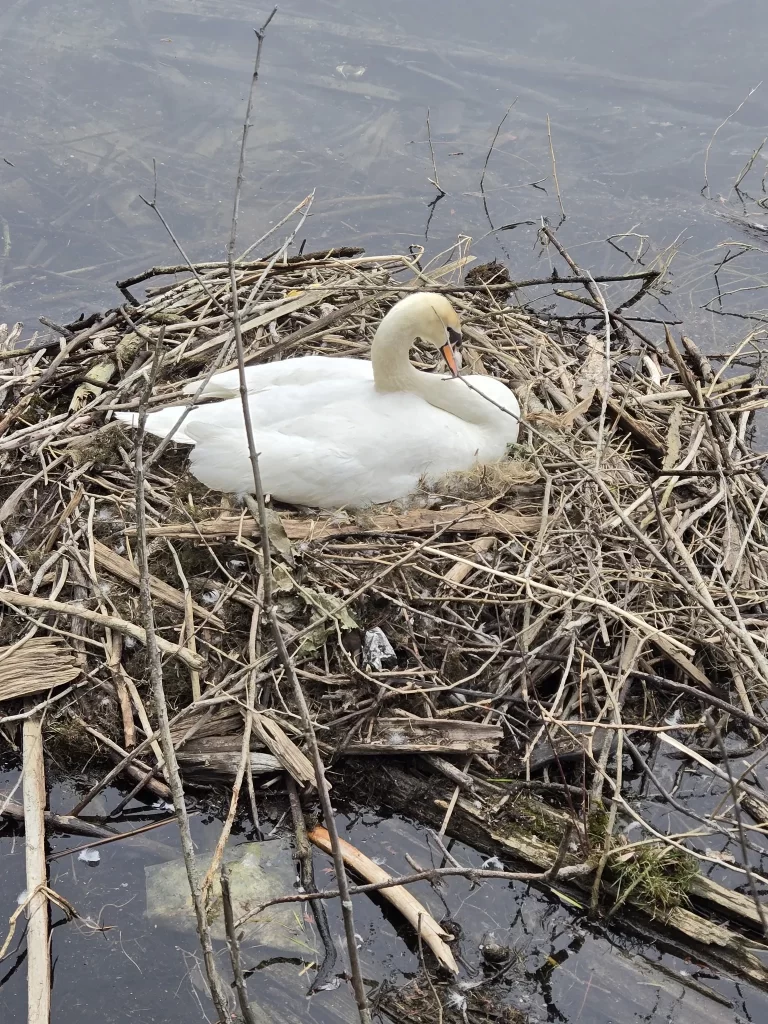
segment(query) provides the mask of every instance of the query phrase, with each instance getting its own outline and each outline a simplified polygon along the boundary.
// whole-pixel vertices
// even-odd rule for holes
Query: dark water
[[[709,198],[703,198],[705,151],[717,127],[761,80],[768,32],[759,0],[683,0],[620,4],[596,0],[531,4],[486,0],[482,4],[359,0],[295,0],[282,5],[269,31],[253,122],[240,230],[244,246],[314,189],[317,197],[304,231],[309,248],[354,241],[377,253],[422,243],[434,254],[468,234],[479,257],[503,257],[518,278],[549,273],[530,225],[493,235],[479,192],[482,168],[495,129],[510,103],[515,103],[500,133],[484,182],[491,224],[559,219],[546,126],[549,113],[563,206],[568,216],[559,235],[579,263],[597,273],[628,266],[605,238],[629,232],[615,243],[647,262],[674,254],[667,313],[659,306],[645,314],[683,319],[689,331],[717,350],[751,324],[702,309],[717,294],[712,271],[728,252],[733,256],[719,275],[725,311],[766,316],[765,256],[760,233],[722,218],[727,209],[759,223],[766,156],[761,154],[741,185],[752,198],[741,204],[732,184],[767,132],[768,85],[759,88],[713,139],[708,160]],[[0,234],[0,320],[24,319],[31,330],[39,313],[62,319],[116,303],[113,281],[152,264],[180,261],[157,218],[138,196],[152,197],[153,161],[157,162],[159,205],[192,260],[222,256],[228,232],[240,127],[262,11],[246,0],[6,0],[0,13]],[[448,194],[436,204],[426,125],[428,108],[439,183]]]
[[[438,920],[448,913],[462,928],[456,950],[463,965],[460,981],[472,983],[482,977],[478,945],[491,942],[512,949],[514,963],[503,984],[485,990],[485,994],[529,1014],[531,1022],[598,1024],[667,1021],[677,1024],[731,1024],[765,1019],[768,1001],[763,994],[615,929],[607,932],[590,924],[585,914],[556,886],[550,898],[525,884],[488,880],[476,886],[458,878],[446,879],[438,895],[426,882],[411,888]],[[82,920],[66,923],[61,912],[53,908],[53,1020],[59,1024],[187,1024],[205,1021],[209,1004],[197,967],[199,959],[194,931],[178,932],[146,916],[145,869],[179,856],[173,824],[144,836],[100,848],[101,862],[89,867],[76,854],[51,861],[49,885],[75,907]],[[317,949],[311,924],[304,942],[289,956],[246,941],[242,944],[245,969],[255,968],[248,990],[271,1024],[281,1022],[287,1004],[296,1008],[296,1019],[331,1024],[358,1020],[348,986],[304,999]],[[355,920],[365,981],[403,986],[419,972],[419,951],[406,927],[382,904],[360,896],[355,901]],[[338,818],[340,834],[395,875],[412,872],[406,856],[424,868],[444,864],[428,830],[400,819],[350,812]],[[3,1021],[25,1021],[26,989],[23,939],[19,930],[0,969],[0,1013]],[[25,885],[23,840],[7,825],[1,829],[3,916],[10,916]],[[211,854],[220,824],[197,813],[190,821],[198,855]],[[128,830],[168,816],[167,809],[155,809],[129,804],[121,829]],[[289,827],[279,812],[262,819],[262,835],[273,844],[289,842]],[[51,808],[65,813],[80,796],[66,784],[52,786]],[[457,842],[450,850],[462,866],[482,866],[483,856]],[[315,868],[319,887],[332,885],[331,859],[316,853]],[[343,928],[335,901],[328,904],[331,931],[339,949],[344,949]],[[92,805],[92,814],[105,813],[121,799],[118,791],[109,791]],[[82,846],[86,839],[54,838],[49,845],[51,855]],[[688,781],[677,795],[695,806],[704,786]],[[252,832],[234,829],[231,846],[255,839]],[[698,983],[731,1003],[728,1008],[695,988]],[[218,953],[223,976],[230,977],[225,952]],[[670,830],[684,830],[691,822],[667,821]],[[14,783],[14,774],[0,775],[0,789]],[[646,803],[641,813],[652,818],[652,804]]]
[[[644,313],[684,321],[687,331],[718,352],[767,316],[765,239],[725,213],[763,224],[765,154],[758,155],[739,196],[731,187],[768,130],[768,82],[714,136],[716,128],[762,79],[768,35],[762,4],[721,0],[521,4],[492,0],[479,4],[302,0],[283,4],[269,31],[255,109],[239,234],[245,247],[314,189],[317,195],[304,231],[308,249],[357,242],[375,254],[421,244],[434,255],[468,234],[478,257],[500,257],[518,278],[550,273],[532,225],[490,234],[492,227],[522,221],[559,220],[547,131],[548,113],[566,219],[558,234],[576,260],[596,274],[629,268],[608,237],[645,264],[674,255],[667,297]],[[255,47],[253,29],[265,12],[242,0],[6,0],[0,9],[0,322],[23,320],[29,337],[41,313],[62,321],[117,302],[113,281],[152,265],[180,261],[162,226],[138,196],[151,197],[156,162],[159,206],[192,260],[222,257],[227,238],[241,122]],[[467,952],[485,935],[520,951],[507,999],[542,1021],[607,1022],[765,1018],[763,996],[617,933],[599,934],[585,925],[577,909],[524,887],[487,883],[477,890],[458,880],[446,884],[443,897],[466,931]],[[50,881],[82,914],[115,926],[104,935],[72,922],[54,929],[54,1019],[61,1024],[100,1022],[171,1024],[205,1019],[191,975],[196,939],[149,927],[144,914],[144,868],[157,852],[121,843],[104,849],[98,868],[67,858],[54,862]],[[419,969],[418,955],[378,904],[359,899],[356,910],[367,978],[402,981]],[[431,863],[426,832],[402,821],[349,820],[347,837],[397,872],[408,870],[403,854]],[[23,841],[0,831],[2,914],[7,918],[24,886]],[[0,1017],[24,1020],[24,963],[13,951],[0,965]],[[681,984],[693,974],[734,1002],[728,1011]],[[202,850],[212,848],[219,825],[195,818],[195,836]],[[333,1020],[328,996],[319,995],[306,1012],[320,1021]],[[447,194],[436,203],[426,125],[428,109],[438,181]],[[487,166],[484,206],[479,183],[495,129],[513,101]],[[718,276],[724,304],[705,310],[716,291],[713,272],[728,252],[732,257]],[[52,796],[53,809],[66,810],[75,800],[57,786]],[[480,863],[481,855],[458,846],[453,853],[464,863]],[[648,964],[662,962],[680,979],[664,981]],[[691,822],[664,820],[663,829],[684,831]],[[52,851],[78,845],[79,840],[54,839]],[[173,828],[152,835],[173,847]],[[705,197],[705,151],[711,142]]]

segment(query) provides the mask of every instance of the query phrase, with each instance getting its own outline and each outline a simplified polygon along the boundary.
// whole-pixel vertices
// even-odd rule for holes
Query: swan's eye
[[[447,330],[449,343],[454,350],[461,350],[463,339],[461,332],[456,330],[448,325]]]

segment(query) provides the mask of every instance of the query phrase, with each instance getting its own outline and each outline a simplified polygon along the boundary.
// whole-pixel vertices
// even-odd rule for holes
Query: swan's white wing
[[[312,355],[245,367],[246,382],[249,393],[255,393],[274,386],[309,386],[325,381],[348,380],[373,380],[373,372],[370,360],[341,357],[337,358],[317,355]],[[236,369],[214,375],[201,393],[207,397],[228,398],[237,396],[239,392],[239,375]],[[187,384],[184,389],[184,394],[196,394],[200,381]]]
[[[468,375],[465,379],[477,390],[491,400],[488,411],[493,418],[495,428],[508,445],[517,441],[520,419],[520,408],[518,400],[509,387],[500,380],[491,376],[477,375]],[[497,417],[492,411],[497,405],[508,411],[497,410]],[[462,386],[460,381],[455,381],[456,386]]]
[[[321,412],[343,402],[357,401],[363,409],[372,399],[375,393],[372,378],[361,377],[357,380],[348,378],[326,379],[304,384],[270,385],[249,397],[250,418],[254,428],[262,427],[269,428],[292,423],[301,417]],[[196,439],[219,430],[237,429],[244,433],[241,399],[238,395],[215,403],[202,405],[191,410],[181,427],[173,436],[174,441],[181,444],[194,444]],[[184,407],[176,406],[155,411],[147,417],[146,430],[156,436],[164,438],[177,421]],[[138,425],[138,413],[116,413],[117,418],[134,426]],[[371,365],[357,360],[346,360],[366,366]],[[322,363],[338,361],[319,357]],[[195,427],[199,423],[205,424],[202,430]]]
[[[260,430],[255,438],[263,489],[274,497],[289,503],[331,509],[384,501],[409,493],[418,481],[418,474],[408,473],[401,464],[383,466],[380,461],[366,459],[366,449],[357,444],[331,439],[325,432],[320,436],[295,433],[287,434],[277,430]],[[216,490],[240,494],[253,492],[254,484],[248,450],[241,431],[229,429],[205,434],[193,448],[190,459],[191,472],[205,485]],[[328,420],[322,425],[334,435],[350,426],[348,422]]]
[[[475,427],[408,394],[379,394],[373,391],[364,401],[350,400],[309,415],[299,416],[275,426],[260,425],[254,429],[263,488],[284,502],[327,508],[365,505],[404,497],[415,489],[421,476],[437,476],[472,466],[476,461],[500,458],[504,451],[504,441],[482,442]],[[253,490],[253,477],[242,421],[225,426],[217,419],[204,420],[202,409],[187,429],[196,442],[190,463],[193,474],[211,489],[244,494]]]
[[[184,410],[183,406],[174,406],[165,408],[149,414],[146,420],[145,429],[147,433],[160,438],[164,438],[176,424]],[[173,434],[173,440],[180,444],[194,444],[194,440],[186,433],[187,417],[180,428]],[[126,423],[133,427],[138,427],[139,414],[130,412],[115,412],[115,419]]]

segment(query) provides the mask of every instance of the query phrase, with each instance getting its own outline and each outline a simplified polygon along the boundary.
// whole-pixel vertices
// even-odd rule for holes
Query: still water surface
[[[317,197],[304,231],[309,249],[354,242],[376,254],[422,244],[433,255],[469,234],[478,257],[504,259],[516,278],[548,274],[551,265],[537,246],[535,225],[489,234],[499,224],[559,219],[546,122],[549,114],[565,221],[558,233],[576,260],[594,273],[627,269],[627,261],[606,238],[645,262],[675,248],[670,294],[646,314],[684,320],[688,331],[718,352],[752,323],[703,310],[715,292],[713,271],[727,250],[737,254],[720,275],[725,311],[765,317],[765,257],[759,231],[723,217],[729,210],[762,225],[766,158],[760,154],[742,183],[748,194],[742,205],[731,187],[767,131],[768,85],[758,89],[712,139],[717,127],[761,80],[768,33],[758,0],[696,0],[526,4],[487,0],[483,4],[360,0],[297,0],[283,4],[268,34],[257,99],[239,233],[245,246],[314,189]],[[5,0],[0,15],[0,321],[24,320],[30,335],[40,313],[63,321],[116,303],[115,280],[152,265],[179,261],[159,221],[138,196],[151,197],[156,163],[159,205],[192,260],[220,258],[226,241],[242,114],[256,45],[252,30],[265,13],[243,0]],[[454,880],[444,896],[474,941],[489,934],[520,949],[521,964],[510,1000],[542,1020],[606,1024],[611,1021],[674,1020],[677,1024],[714,1017],[719,1004],[645,974],[645,957],[712,986],[733,1003],[727,1020],[765,1018],[766,1001],[747,987],[707,976],[664,952],[584,927],[573,909],[522,887],[471,886]],[[189,972],[195,941],[147,928],[142,900],[145,856],[118,843],[93,870],[71,858],[56,862],[51,883],[83,913],[117,926],[105,936],[71,924],[54,930],[56,1021],[174,1024],[204,1019]],[[418,969],[418,959],[376,904],[357,904],[367,975],[401,982]],[[404,851],[426,860],[425,835],[405,822],[350,821],[347,836],[394,871],[406,871]],[[5,1021],[24,1019],[24,962],[12,956],[0,965],[0,1013]],[[0,836],[5,917],[24,886],[22,842],[7,829]],[[213,846],[218,826],[196,818],[194,832],[202,850]],[[485,178],[487,213],[478,188],[491,141],[507,108],[514,103],[498,135]],[[320,996],[307,1011],[321,1021],[333,1020]],[[51,799],[63,811],[75,801],[58,786]],[[458,847],[458,859],[477,864],[480,855]],[[435,204],[434,167],[446,195]],[[708,195],[701,196],[708,143]],[[426,138],[428,109],[435,167]],[[54,850],[76,844],[56,838]]]
[[[731,186],[767,132],[768,85],[758,89],[713,139],[708,160],[709,199],[703,198],[705,151],[717,127],[761,80],[768,34],[759,0],[646,0],[642,4],[555,0],[540,5],[487,0],[482,4],[363,0],[292,0],[282,5],[268,35],[251,136],[239,237],[247,244],[313,189],[317,196],[305,232],[310,249],[353,241],[376,253],[420,243],[436,253],[465,233],[476,240],[475,254],[504,258],[517,278],[548,273],[532,225],[490,235],[491,225],[558,218],[546,124],[549,115],[563,205],[568,217],[559,234],[578,262],[598,274],[627,265],[608,237],[633,255],[676,251],[668,310],[704,341],[724,342],[745,324],[700,310],[715,293],[712,273],[730,241],[761,247],[760,234],[723,219],[723,199],[754,222],[767,218],[753,201],[740,206]],[[228,233],[237,148],[261,11],[245,0],[7,0],[0,15],[0,218],[0,308],[2,319],[35,322],[38,314],[64,318],[116,303],[113,281],[150,265],[180,261],[159,221],[138,196],[151,197],[156,161],[160,207],[192,260],[221,257]],[[746,251],[724,269],[720,286],[741,289],[724,303],[727,310],[764,313],[765,255]],[[765,155],[760,155],[742,184],[755,201],[764,198]],[[485,183],[488,217],[479,192],[483,166],[495,128],[513,102],[489,162]],[[426,125],[428,109],[439,184],[448,194],[436,204]]]

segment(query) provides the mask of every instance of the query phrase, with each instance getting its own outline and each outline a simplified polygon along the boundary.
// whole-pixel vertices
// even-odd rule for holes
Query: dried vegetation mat
[[[517,390],[525,422],[504,465],[439,482],[399,507],[343,510],[331,517],[273,506],[269,518],[277,615],[337,793],[399,807],[508,861],[555,874],[573,864],[584,869],[558,881],[583,906],[672,932],[690,954],[765,985],[762,908],[753,897],[768,884],[760,871],[768,806],[760,787],[768,675],[768,530],[762,462],[748,445],[751,420],[768,401],[758,371],[739,362],[755,345],[750,337],[733,359],[713,367],[690,340],[643,346],[612,317],[612,333],[560,329],[517,304],[518,293],[474,276],[472,285],[452,285],[469,258],[426,271],[406,256],[367,257],[355,250],[338,250],[279,263],[240,263],[237,270],[247,360],[281,359],[308,352],[365,357],[379,317],[409,288],[449,289],[465,324],[465,368],[499,376]],[[44,740],[75,771],[99,751],[121,763],[120,782],[166,795],[156,729],[139,605],[133,438],[111,419],[111,410],[137,408],[161,329],[160,369],[151,405],[180,400],[183,381],[235,365],[227,267],[211,263],[60,339],[0,353],[0,521],[3,567],[0,594],[0,731],[11,745],[31,699],[46,705]],[[203,488],[186,472],[184,451],[169,447],[146,472],[150,584],[173,737],[186,786],[226,785],[236,774],[252,682],[250,765],[257,795],[287,772],[303,787],[315,781],[292,689],[259,608],[263,591],[258,525],[248,511]],[[712,782],[712,800],[687,803],[668,766],[684,764]],[[730,764],[729,750],[757,762],[751,773]]]

